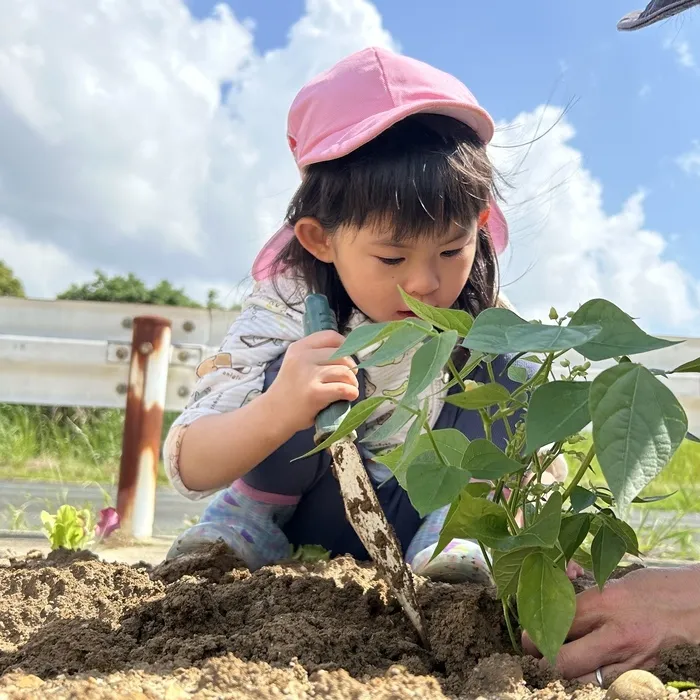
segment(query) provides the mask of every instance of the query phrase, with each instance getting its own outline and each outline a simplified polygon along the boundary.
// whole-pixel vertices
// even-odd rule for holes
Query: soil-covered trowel
[[[386,519],[354,441],[357,436],[354,432],[332,444],[329,449],[334,463],[347,518],[379,570],[389,584],[427,649],[428,645],[423,618],[418,605],[412,575],[403,558],[401,548],[394,531]],[[337,322],[325,296],[320,294],[313,294],[306,297],[305,303],[304,328],[305,335],[325,330],[337,330]],[[329,406],[318,414],[315,422],[316,432],[314,438],[316,445],[331,436],[340,425],[352,406],[346,401],[339,401]]]

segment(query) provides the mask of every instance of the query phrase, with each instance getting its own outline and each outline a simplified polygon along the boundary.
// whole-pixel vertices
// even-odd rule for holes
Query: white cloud
[[[0,212],[38,242],[65,251],[78,268],[99,266],[122,271],[128,269],[153,280],[166,275],[175,282],[199,278],[212,286],[232,287],[246,275],[259,243],[277,228],[298,178],[285,141],[286,110],[302,83],[346,54],[370,44],[393,45],[375,7],[365,0],[307,0],[307,14],[290,30],[288,46],[261,56],[254,51],[251,32],[222,4],[207,21],[194,20],[180,0],[133,0],[96,4],[91,0],[47,4],[34,0],[8,6],[0,31]],[[220,103],[220,84],[231,85],[225,105]],[[17,267],[9,249],[0,254]],[[43,293],[42,289],[26,282],[33,294]]]
[[[15,275],[21,280],[28,291],[35,296],[44,297],[54,296],[56,292],[65,289],[73,283],[80,283],[86,281],[91,277],[90,270],[77,265],[65,251],[52,243],[30,238],[17,226],[7,221],[0,220],[0,257],[9,263]]]
[[[700,176],[700,141],[693,141],[693,146],[689,151],[677,158],[678,165],[689,175],[695,175]]]
[[[696,64],[694,56],[689,43],[687,40],[669,39],[664,42],[664,48],[673,51],[676,55],[676,60],[683,68],[694,68]]]
[[[645,328],[681,332],[696,328],[700,315],[699,284],[678,264],[665,255],[666,240],[660,233],[648,230],[644,224],[644,192],[632,193],[619,212],[608,214],[603,207],[601,183],[583,166],[583,155],[570,144],[575,132],[570,122],[554,107],[543,108],[532,113],[520,115],[496,136],[495,144],[503,146],[526,143],[541,134],[527,149],[492,149],[493,157],[514,187],[506,192],[509,205],[506,210],[512,229],[511,248],[502,261],[503,276],[508,294],[525,314],[545,318],[551,304],[563,313],[594,297],[606,297],[640,319]]]
[[[299,85],[346,54],[369,45],[397,46],[370,0],[307,0],[305,15],[290,29],[287,45],[262,55],[254,50],[251,31],[223,5],[206,21],[194,20],[180,0],[132,0],[95,4],[94,0],[53,3],[25,0],[8,6],[0,30],[0,210],[5,222],[0,229],[0,255],[19,273],[32,295],[50,295],[87,276],[94,267],[122,273],[132,271],[152,282],[165,277],[200,297],[212,286],[230,299],[238,290],[262,241],[279,225],[298,178],[285,138],[286,111]],[[565,121],[528,149],[493,150],[499,162],[528,155],[508,194],[514,236],[512,250],[506,254],[505,278],[512,280],[526,273],[508,289],[516,302],[531,316],[554,305],[570,309],[591,296],[606,295],[649,321],[659,316],[678,329],[691,328],[699,308],[687,274],[664,256],[664,237],[644,229],[643,195],[633,195],[621,212],[610,216],[602,209],[601,186],[582,166],[582,154],[569,144],[574,129]],[[552,109],[518,116],[515,128],[499,133],[500,144],[527,141],[540,117],[551,123],[558,113]],[[222,84],[228,89],[224,104],[219,98]]]
[[[638,95],[641,99],[648,97],[651,92],[651,87],[648,83],[644,83],[639,90]]]

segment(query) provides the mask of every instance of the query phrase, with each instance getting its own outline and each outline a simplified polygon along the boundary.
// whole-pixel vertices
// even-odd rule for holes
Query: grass
[[[0,476],[4,479],[74,483],[93,482],[104,485],[115,484],[118,479],[124,417],[124,411],[116,409],[63,408],[0,404]],[[166,412],[162,435],[163,439],[177,414]],[[158,476],[158,484],[168,483],[161,463]]]
[[[124,411],[115,409],[61,408],[0,404],[0,476],[7,479],[76,483],[93,482],[105,485],[116,483],[118,477],[124,416]],[[700,512],[700,444],[685,441],[667,467],[644,491],[642,495],[659,495],[677,492],[669,498],[653,504],[645,504],[644,509],[696,512]],[[603,483],[598,462],[594,460],[592,470],[583,482]],[[165,413],[162,436],[163,440],[177,413]],[[161,463],[158,478],[160,485],[168,483]],[[576,445],[578,451],[585,453],[591,445],[589,441]],[[571,460],[569,472],[573,474],[577,463]]]
[[[116,484],[118,478],[124,416],[124,411],[112,409],[61,408],[0,404],[0,478],[26,481],[29,492],[31,480],[64,484],[96,484],[106,487]],[[668,466],[644,491],[643,495],[675,494],[665,500],[635,508],[633,524],[638,533],[641,551],[647,556],[698,559],[697,531],[682,521],[685,515],[700,511],[700,444],[685,441]],[[33,499],[28,492],[28,502],[19,507],[10,506],[8,512],[1,514],[2,527],[13,529],[27,529],[25,510]],[[604,483],[597,460],[593,461],[591,470],[581,483]],[[41,506],[52,512],[65,500],[59,485],[53,502]],[[164,438],[177,413],[166,413],[162,433]],[[157,483],[164,485],[168,484],[161,462]],[[586,453],[590,446],[590,440],[575,445],[578,451]],[[577,462],[570,457],[569,474],[575,473]]]
[[[641,496],[654,496],[674,494],[664,500],[641,505],[638,510],[642,511],[655,510],[688,512],[700,512],[700,444],[686,440],[682,444],[666,468],[642,492]],[[582,487],[590,483],[601,485],[605,484],[597,459],[594,458],[589,474],[581,482]],[[576,445],[576,450],[585,454],[591,446],[590,438]],[[569,476],[574,475],[579,463],[569,457]]]

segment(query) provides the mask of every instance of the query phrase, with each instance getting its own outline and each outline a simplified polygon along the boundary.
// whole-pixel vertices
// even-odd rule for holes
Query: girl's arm
[[[172,435],[167,439],[174,443],[170,451],[177,465],[177,474],[182,485],[188,492],[205,495],[228,485],[245,474],[275,451],[295,433],[294,425],[275,402],[275,396],[264,392],[249,403],[231,412],[204,416],[186,426],[176,426]]]
[[[202,362],[197,372],[199,377],[188,404],[172,425],[163,448],[163,458],[166,472],[172,485],[184,496],[193,500],[204,498],[230,483],[267,457],[289,437],[284,418],[272,401],[263,394],[266,367],[285,352],[291,343],[302,337],[301,315],[275,299],[274,290],[258,285],[231,327],[217,355]]]

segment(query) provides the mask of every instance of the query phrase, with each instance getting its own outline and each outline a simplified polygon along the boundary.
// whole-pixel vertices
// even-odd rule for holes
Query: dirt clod
[[[622,674],[612,682],[605,696],[605,700],[657,700],[666,696],[666,691],[663,683],[655,675],[643,670],[631,670]]]
[[[486,698],[603,700],[604,690],[564,683],[534,660],[512,656],[499,605],[491,590],[475,584],[449,585],[416,578],[418,600],[425,618],[432,651],[426,651],[384,581],[377,577],[374,567],[343,558],[312,564],[291,563],[250,572],[224,547],[218,545],[156,567],[104,563],[91,554],[58,552],[46,557],[15,558],[7,553],[0,575],[0,700],[28,700],[39,697],[109,700],[114,698],[183,700],[187,698],[328,700]],[[696,671],[700,657],[696,648],[683,658],[667,656],[665,670],[677,678]]]

